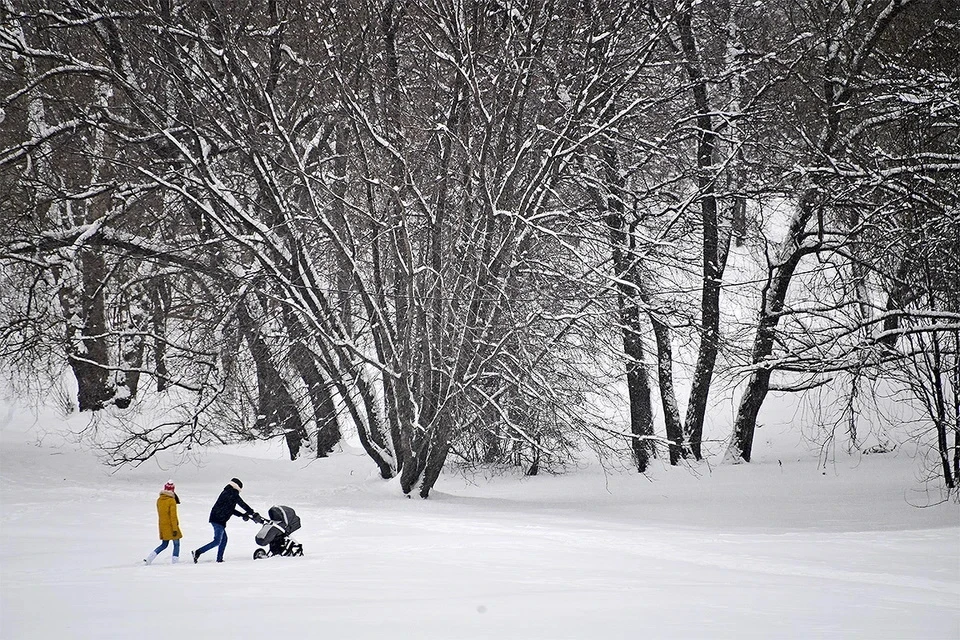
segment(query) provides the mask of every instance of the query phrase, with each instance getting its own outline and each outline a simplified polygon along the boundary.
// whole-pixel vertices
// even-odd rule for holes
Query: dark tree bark
[[[882,325],[882,334],[878,341],[881,345],[890,350],[896,349],[899,337],[900,316],[892,312],[905,308],[909,300],[909,288],[906,279],[912,265],[911,257],[902,254],[887,295],[887,299],[884,310],[887,314],[884,318]]]
[[[718,205],[716,191],[716,171],[713,164],[718,136],[714,129],[706,77],[700,64],[697,44],[692,25],[692,8],[688,6],[678,14],[677,22],[686,71],[691,82],[696,112],[697,138],[697,182],[702,224],[702,277],[700,343],[688,405],[685,423],[690,449],[697,460],[702,459],[701,443],[707,403],[719,346],[720,295],[724,260],[720,251]]]
[[[305,345],[305,331],[297,316],[284,309],[283,316],[291,340],[290,353],[290,361],[307,388],[317,427],[316,440],[317,445],[316,456],[319,458],[328,456],[342,438],[334,400],[331,391],[331,384],[325,380],[312,353]]]
[[[652,440],[654,433],[649,378],[642,336],[641,315],[637,305],[640,297],[639,286],[630,284],[639,282],[638,257],[633,250],[635,241],[626,224],[623,178],[616,153],[608,147],[604,153],[606,179],[609,192],[604,199],[606,225],[610,235],[613,257],[614,276],[617,284],[619,312],[626,365],[626,376],[630,409],[631,446],[638,471],[646,472],[653,449]]]
[[[350,145],[350,135],[346,125],[336,125],[334,159],[333,165],[335,174],[331,190],[333,200],[331,204],[331,220],[333,231],[346,240],[350,233],[345,204],[347,195]],[[352,296],[353,292],[353,280],[352,265],[342,253],[335,252],[334,259],[335,279],[337,290],[337,300],[341,323],[348,334],[352,334],[353,312]]]
[[[935,332],[930,336],[929,378],[932,388],[932,407],[928,410],[936,427],[938,451],[945,485],[949,490],[956,487],[957,479],[951,468],[950,447],[948,441],[949,418],[948,413],[951,409],[947,397],[948,392],[945,388],[944,380],[947,375],[941,341],[945,338]],[[938,306],[936,296],[936,287],[933,283],[933,268],[927,255],[923,261],[926,289],[928,293],[928,307],[935,310]],[[956,360],[960,354],[954,354],[954,369],[958,364]],[[955,387],[952,392],[955,399],[959,393]],[[957,429],[956,422],[952,428]]]
[[[626,373],[630,406],[630,419],[632,439],[631,445],[638,471],[642,473],[646,471],[653,448],[651,439],[654,434],[648,370],[644,358],[644,349],[640,335],[634,328],[639,321],[639,313],[629,309],[622,313],[624,342],[624,351],[628,360]]]
[[[670,442],[669,447],[670,464],[675,466],[687,455],[683,440],[684,436],[682,423],[677,403],[673,378],[673,364],[670,328],[658,314],[651,312],[649,315],[657,346],[657,367],[658,383],[664,415],[665,429],[667,438]]]
[[[154,371],[155,369],[157,390],[162,392],[168,388],[170,383],[169,373],[167,367],[167,344],[166,339],[167,323],[171,302],[171,293],[169,285],[165,277],[156,277],[149,283],[149,290],[151,314],[151,326],[155,337],[153,343]]]
[[[751,361],[755,367],[740,402],[734,426],[734,435],[730,451],[747,462],[750,462],[757,417],[767,394],[772,371],[771,364],[765,362],[773,352],[777,327],[780,321],[790,283],[797,266],[804,255],[817,249],[803,246],[807,223],[819,206],[815,190],[810,189],[803,195],[787,235],[776,258],[778,263],[769,266],[767,281],[761,299],[760,315],[754,342]]]
[[[429,435],[428,451],[425,456],[422,479],[419,493],[422,498],[427,498],[439,477],[450,449],[450,440],[453,426],[446,417],[440,417]]]
[[[631,449],[639,472],[646,472],[653,451],[652,440],[654,429],[649,375],[642,336],[643,328],[639,304],[646,304],[633,234],[626,221],[625,179],[621,172],[619,154],[608,142],[602,149],[602,179],[606,189],[605,194],[594,188],[592,195],[604,218],[611,244],[613,275],[617,292],[618,311],[626,365],[625,370],[630,411]]]
[[[316,439],[317,457],[326,457],[342,439],[336,408],[330,389],[330,385],[318,377],[317,381],[309,389],[311,398],[318,421]]]
[[[814,18],[823,40],[822,57],[802,80],[808,88],[822,86],[816,105],[820,112],[810,114],[810,121],[804,124],[817,128],[816,135],[806,135],[816,141],[809,154],[818,162],[837,163],[841,161],[835,154],[844,152],[838,146],[845,118],[850,118],[859,113],[850,107],[861,88],[860,78],[869,61],[875,56],[879,40],[908,4],[900,0],[890,0],[884,4],[860,5],[856,14],[829,10]],[[831,195],[825,176],[803,178],[797,191],[801,194],[785,238],[780,244],[773,264],[768,266],[768,276],[763,292],[752,356],[753,370],[739,406],[728,456],[750,461],[757,417],[768,390],[773,364],[767,361],[773,352],[776,331],[794,272],[804,255],[819,252],[823,246],[825,212]],[[818,241],[808,242],[807,226],[816,215]]]
[[[237,303],[236,312],[239,327],[246,340],[255,364],[258,383],[258,408],[255,428],[267,435],[281,433],[285,437],[292,461],[298,457],[303,441],[309,437],[303,424],[296,405],[280,373],[272,361],[269,348],[252,318],[244,301]]]
[[[954,445],[953,446],[953,475],[955,482],[960,482],[960,363],[956,363],[952,370],[951,384],[953,391],[953,401],[951,409],[953,413]],[[960,359],[960,331],[955,331],[953,335],[954,343],[953,347],[955,358]],[[959,240],[960,238],[960,229],[957,234]]]

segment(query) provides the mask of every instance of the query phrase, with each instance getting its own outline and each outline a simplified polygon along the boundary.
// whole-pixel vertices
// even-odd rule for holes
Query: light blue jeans
[[[162,551],[166,549],[170,541],[164,539],[161,544],[154,550],[154,555],[159,555]],[[178,558],[180,547],[180,540],[178,539],[173,541],[173,556]]]
[[[211,523],[214,530],[214,538],[211,542],[197,550],[196,552],[198,556],[218,546],[217,562],[222,561],[227,542],[227,534],[223,525],[216,523]]]

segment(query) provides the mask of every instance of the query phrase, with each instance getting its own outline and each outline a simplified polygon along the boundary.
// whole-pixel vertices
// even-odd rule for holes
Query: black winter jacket
[[[210,513],[209,522],[225,526],[228,519],[233,515],[242,516],[245,514],[236,510],[237,505],[242,506],[248,516],[254,512],[252,508],[240,498],[239,491],[231,485],[228,484],[222,491],[214,505]]]

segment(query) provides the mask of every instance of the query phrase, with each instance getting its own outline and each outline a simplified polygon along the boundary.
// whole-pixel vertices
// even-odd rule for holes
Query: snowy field
[[[139,468],[113,472],[57,434],[57,420],[13,413],[0,418],[0,639],[69,639],[408,638],[413,639],[816,638],[960,639],[960,510],[921,490],[917,461],[902,453],[846,458],[819,468],[816,454],[787,458],[758,450],[756,464],[670,469],[658,465],[648,477],[590,466],[564,476],[443,476],[431,500],[401,498],[395,485],[375,479],[372,464],[357,451],[347,449],[330,460],[290,463],[277,446],[239,447],[199,452],[187,461],[167,457]],[[258,525],[232,519],[225,564],[215,564],[212,551],[194,566],[188,552],[212,538],[207,518],[212,502],[232,475],[244,480],[243,497],[262,514],[273,504],[292,505],[302,518],[303,558],[252,559]],[[150,567],[140,561],[157,543],[155,499],[168,477],[177,483],[185,563],[170,565],[170,548]]]

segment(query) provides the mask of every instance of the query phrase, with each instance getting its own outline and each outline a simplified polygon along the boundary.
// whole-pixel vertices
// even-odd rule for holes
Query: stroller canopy
[[[280,505],[274,505],[268,511],[268,516],[270,520],[276,522],[283,529],[285,534],[290,534],[299,529],[301,525],[300,519],[291,507]]]

